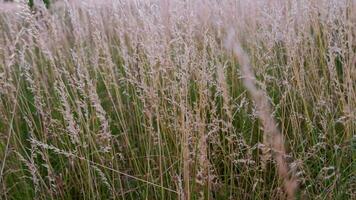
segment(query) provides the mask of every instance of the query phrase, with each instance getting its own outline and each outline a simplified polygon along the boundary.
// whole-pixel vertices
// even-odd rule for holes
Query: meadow
[[[347,200],[356,199],[356,63],[356,0],[127,0],[79,1],[59,0],[47,6],[41,1],[34,1],[32,9],[25,0],[20,0],[15,3],[0,3],[0,199],[49,199],[53,200],[100,199],[144,199],[211,200],[314,199]]]

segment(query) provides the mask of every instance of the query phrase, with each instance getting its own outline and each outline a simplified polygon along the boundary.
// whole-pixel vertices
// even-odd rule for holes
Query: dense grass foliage
[[[356,6],[354,0],[262,0],[180,1],[176,0],[106,1],[58,1],[47,10],[44,4],[35,5],[34,11],[24,1],[9,9],[0,9],[0,199],[214,199],[356,199],[355,143],[356,123]]]

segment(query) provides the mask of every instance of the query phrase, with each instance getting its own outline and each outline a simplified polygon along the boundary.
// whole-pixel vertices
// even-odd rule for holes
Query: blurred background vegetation
[[[49,8],[50,4],[51,1],[49,0],[43,0],[43,1],[47,8]],[[34,0],[28,0],[28,3],[31,8],[34,6]],[[13,2],[13,0],[3,0],[6,2]]]
[[[47,8],[50,6],[50,0],[43,0],[43,1]],[[32,7],[34,6],[34,0],[29,0],[29,6]]]

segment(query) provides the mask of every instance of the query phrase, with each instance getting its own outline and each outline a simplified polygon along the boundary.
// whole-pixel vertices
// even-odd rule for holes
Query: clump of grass
[[[354,180],[355,172],[353,167],[356,125],[355,8],[353,1],[343,0],[314,1],[310,0],[234,1],[114,1],[56,1],[48,10],[40,0],[33,10],[24,1],[0,7],[0,199],[309,199],[352,199],[356,197]]]

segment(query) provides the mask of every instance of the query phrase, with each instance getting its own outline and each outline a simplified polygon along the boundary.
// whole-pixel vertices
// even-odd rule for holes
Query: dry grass
[[[0,4],[0,199],[352,199],[356,198],[356,176],[354,166],[356,122],[356,44],[355,40],[356,6],[354,0],[251,0],[193,1],[164,0],[134,1],[124,0],[108,1],[58,1],[48,10],[40,3],[31,11],[23,0],[16,4]]]

